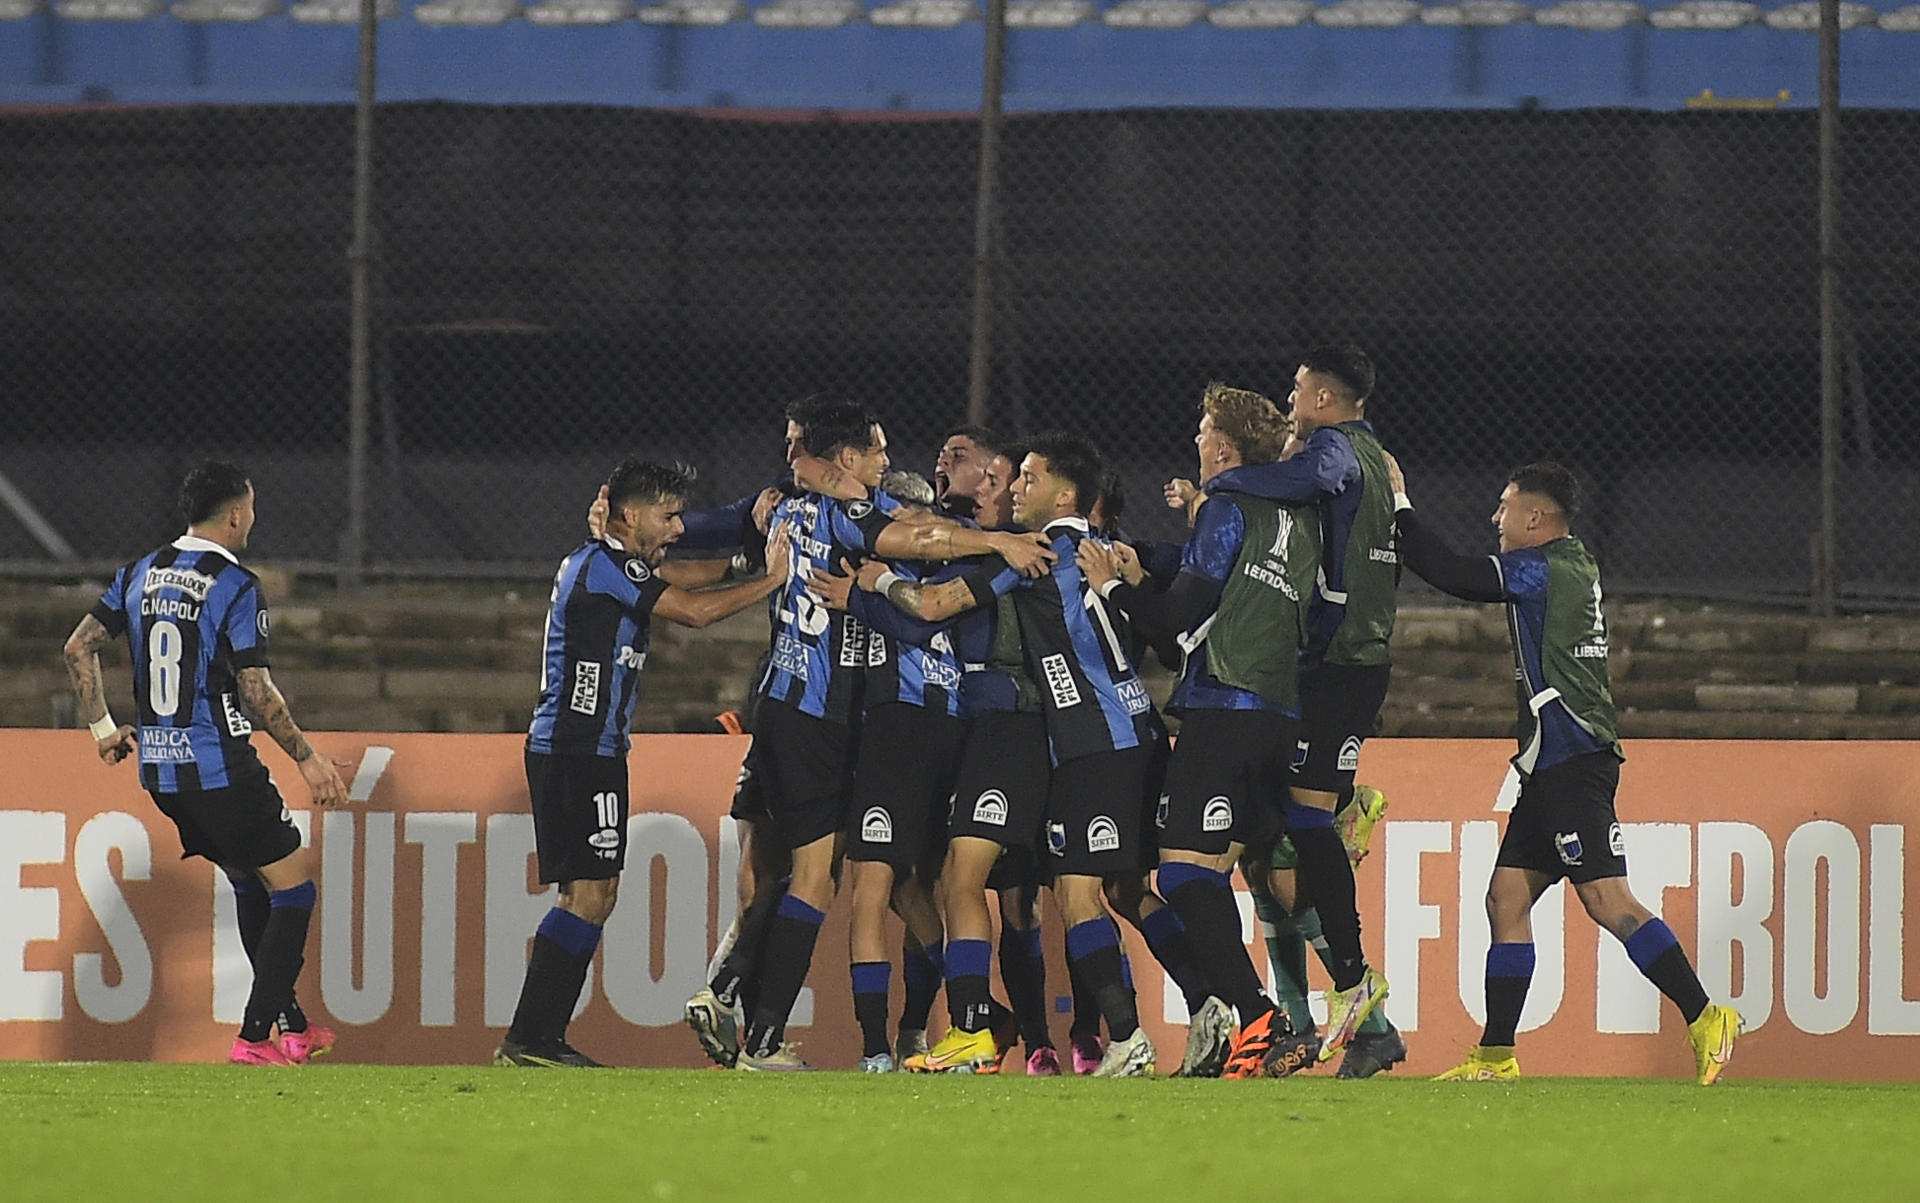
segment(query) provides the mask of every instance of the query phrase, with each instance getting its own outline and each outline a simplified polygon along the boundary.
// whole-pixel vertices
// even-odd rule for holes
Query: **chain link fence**
[[[1285,397],[1298,354],[1323,340],[1361,343],[1381,370],[1370,414],[1425,507],[1464,545],[1479,546],[1506,470],[1533,457],[1568,461],[1591,492],[1584,530],[1618,591],[1806,599],[1819,512],[1817,116],[1811,112],[1177,110],[1015,114],[1001,128],[990,424],[1022,431],[1059,426],[1092,434],[1124,474],[1136,533],[1172,534],[1158,486],[1191,470],[1194,405],[1211,378]],[[699,503],[721,503],[762,486],[779,467],[783,404],[828,389],[871,405],[885,419],[898,463],[927,472],[944,429],[965,419],[979,123],[975,119],[403,104],[379,109],[368,557],[376,573],[546,573],[611,463],[630,450],[700,466]],[[324,570],[339,559],[346,509],[348,292],[353,113],[342,107],[216,107],[0,112],[0,345],[8,419],[0,456],[0,569],[22,576],[129,557],[172,535],[171,490],[189,461],[214,453],[246,462],[262,492],[254,556]],[[1842,596],[1861,603],[1920,598],[1920,261],[1920,112],[1848,112],[1842,120],[1843,380],[1838,566]]]

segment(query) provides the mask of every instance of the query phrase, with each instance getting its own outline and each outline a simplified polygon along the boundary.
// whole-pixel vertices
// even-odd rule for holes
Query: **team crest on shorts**
[[[1215,796],[1206,803],[1202,818],[1202,831],[1209,833],[1229,831],[1233,825],[1233,812],[1230,800],[1224,796]]]
[[[1064,856],[1066,849],[1066,837],[1063,823],[1049,821],[1046,826],[1047,830],[1047,841],[1049,849],[1054,856]]]
[[[1581,866],[1583,855],[1583,848],[1579,833],[1575,832],[1554,833],[1553,839],[1558,855],[1566,866]]]
[[[650,569],[644,561],[638,558],[629,558],[624,565],[625,575],[635,583],[644,583],[649,580],[652,574]]]
[[[1109,816],[1099,815],[1090,820],[1087,829],[1087,844],[1089,853],[1114,852],[1119,850],[1121,842],[1117,825]]]
[[[868,809],[863,816],[860,829],[862,842],[869,844],[891,844],[893,840],[893,825],[889,812],[883,807],[875,806]]]
[[[1167,822],[1170,804],[1170,795],[1162,793],[1159,797],[1156,809],[1155,820],[1156,828],[1164,830]]]
[[[1008,813],[1008,803],[1005,794],[996,789],[990,789],[979,796],[973,808],[973,822],[1001,827],[1006,827]]]
[[[603,852],[609,852],[618,846],[620,838],[617,829],[603,829],[589,836],[587,842],[594,848]]]
[[[1619,823],[1615,822],[1610,826],[1609,835],[1609,846],[1611,854],[1618,858],[1624,858],[1626,852],[1623,832]]]
[[[1337,762],[1337,770],[1343,772],[1357,771],[1362,740],[1357,736],[1349,736],[1342,743]]]
[[[1297,740],[1291,766],[1297,769],[1303,767],[1306,763],[1310,753],[1311,745],[1309,741],[1305,739]]]

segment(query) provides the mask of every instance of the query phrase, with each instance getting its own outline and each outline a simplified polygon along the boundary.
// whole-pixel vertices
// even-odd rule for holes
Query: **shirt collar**
[[[1056,518],[1049,522],[1044,529],[1045,534],[1052,535],[1057,528],[1068,528],[1077,530],[1084,535],[1091,534],[1089,523],[1086,518],[1076,515],[1069,515]]]
[[[182,535],[173,542],[172,546],[178,550],[190,552],[212,552],[217,553],[236,565],[240,563],[232,551],[214,541],[191,535]]]

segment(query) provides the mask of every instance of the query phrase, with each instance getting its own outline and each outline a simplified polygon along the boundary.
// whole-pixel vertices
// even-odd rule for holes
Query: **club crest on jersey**
[[[862,818],[860,831],[862,842],[868,844],[891,844],[893,840],[893,825],[889,812],[884,808],[879,806],[869,807]]]
[[[1066,837],[1063,823],[1049,821],[1047,825],[1047,836],[1048,848],[1054,856],[1064,856],[1066,849]]]
[[[867,517],[873,512],[874,506],[870,501],[858,500],[847,504],[846,511],[848,516],[856,521]]]
[[[1164,830],[1166,826],[1170,805],[1170,795],[1162,793],[1159,797],[1156,809],[1155,820],[1156,828]]]
[[[644,583],[650,579],[652,575],[651,570],[645,562],[638,558],[630,558],[625,562],[624,573],[630,580],[637,584]]]
[[[1087,829],[1087,844],[1089,853],[1110,852],[1118,851],[1121,845],[1120,834],[1115,821],[1104,815],[1098,815],[1089,821]]]
[[[990,789],[979,796],[973,808],[972,816],[975,823],[1004,827],[1008,817],[1008,803],[1004,793],[996,789]]]
[[[1203,810],[1202,821],[1202,831],[1209,833],[1229,831],[1233,825],[1233,812],[1230,800],[1224,796],[1216,796],[1208,800]]]
[[[1337,762],[1337,770],[1343,772],[1357,771],[1360,757],[1361,741],[1358,736],[1349,736],[1342,743]]]
[[[1612,855],[1618,858],[1624,858],[1626,851],[1623,831],[1619,823],[1615,822],[1610,826],[1609,835],[1609,848]]]
[[[1584,850],[1578,832],[1554,833],[1553,839],[1556,850],[1563,863],[1568,866],[1581,866]]]

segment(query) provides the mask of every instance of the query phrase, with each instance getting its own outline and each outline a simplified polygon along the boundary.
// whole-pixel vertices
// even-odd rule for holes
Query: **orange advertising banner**
[[[1920,821],[1920,743],[1648,742],[1630,743],[1618,803],[1636,894],[1674,928],[1713,996],[1740,1009],[1750,1030],[1734,1061],[1742,1077],[1920,1079],[1920,968],[1906,958],[1910,888],[1920,882],[1906,836]],[[352,805],[332,812],[301,812],[305,791],[277,749],[263,749],[312,845],[320,895],[299,988],[306,1010],[339,1028],[341,1060],[424,1064],[485,1062],[511,1016],[534,929],[553,896],[533,879],[533,835],[518,735],[320,734],[315,745],[350,765]],[[223,874],[203,860],[179,860],[179,840],[126,767],[100,765],[84,732],[0,731],[0,1034],[0,1059],[208,1061],[225,1056],[251,981]],[[1400,740],[1369,743],[1361,778],[1385,790],[1391,806],[1358,877],[1367,953],[1393,984],[1387,1009],[1412,1048],[1403,1072],[1432,1073],[1451,1065],[1479,1034],[1487,927],[1481,903],[1499,839],[1506,745],[1495,741]],[[734,909],[739,842],[727,809],[746,738],[647,735],[634,739],[627,876],[569,1039],[596,1057],[621,1066],[694,1066],[704,1061],[679,1017]],[[1691,1062],[1681,1020],[1560,886],[1534,912],[1538,968],[1521,1026],[1520,1057],[1529,1074],[1687,1075]],[[842,904],[828,920],[791,1034],[816,1066],[847,1069],[857,1064]],[[1183,1048],[1184,1009],[1136,935],[1128,935],[1142,1016],[1170,1070]],[[1067,992],[1057,914],[1044,908],[1051,999],[1064,1012]],[[1243,893],[1249,948],[1265,965]]]

